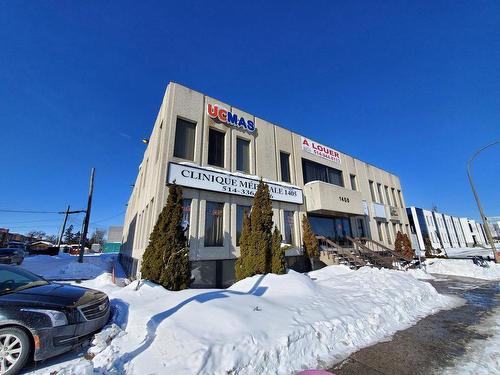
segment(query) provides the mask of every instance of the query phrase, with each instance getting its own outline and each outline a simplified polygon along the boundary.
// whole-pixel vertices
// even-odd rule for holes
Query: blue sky
[[[464,2],[430,1],[416,2],[340,2],[328,1],[254,2],[76,1],[1,1],[0,8],[0,128],[2,151],[0,162],[0,209],[51,211],[64,210],[68,203],[76,210],[85,206],[90,167],[97,167],[92,227],[120,224],[144,149],[141,139],[149,135],[166,86],[169,80],[179,82],[392,172],[400,176],[407,204],[437,208],[454,215],[479,217],[465,174],[466,160],[475,149],[500,138],[500,1]],[[487,215],[500,215],[500,145],[482,154],[475,163],[474,175]],[[21,232],[38,229],[56,233],[62,217],[56,214],[19,214],[0,212],[0,226]],[[82,214],[71,218],[76,227],[81,225]]]

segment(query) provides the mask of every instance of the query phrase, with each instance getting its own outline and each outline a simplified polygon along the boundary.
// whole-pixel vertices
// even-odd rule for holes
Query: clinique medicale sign
[[[228,172],[221,172],[206,168],[169,162],[167,183],[175,183],[182,186],[198,189],[251,197],[254,196],[259,182],[258,178],[251,176],[246,176],[239,174],[235,174]],[[271,198],[273,200],[299,204],[303,204],[303,192],[299,188],[281,184],[276,182],[270,182],[266,181],[269,187]]]

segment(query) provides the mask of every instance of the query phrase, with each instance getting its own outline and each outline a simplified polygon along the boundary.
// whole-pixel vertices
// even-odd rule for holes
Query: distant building
[[[107,241],[104,243],[102,251],[105,253],[116,253],[120,252],[122,242],[123,226],[110,226],[108,229]]]
[[[108,229],[107,242],[116,242],[121,243],[122,241],[123,226],[110,226]]]
[[[414,246],[423,251],[428,248],[431,249],[441,249],[477,246],[486,246],[487,242],[483,225],[471,219],[457,217],[412,206],[407,208],[407,210]]]
[[[30,244],[29,246],[30,250],[40,251],[45,250],[50,247],[54,247],[55,245],[48,241],[44,241],[40,240],[41,241],[36,241]]]

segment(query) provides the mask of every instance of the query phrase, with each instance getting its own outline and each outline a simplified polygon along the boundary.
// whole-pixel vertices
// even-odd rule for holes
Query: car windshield
[[[0,268],[0,295],[4,294],[13,293],[22,290],[38,286],[49,284],[49,282],[38,276],[21,268],[10,266]]]

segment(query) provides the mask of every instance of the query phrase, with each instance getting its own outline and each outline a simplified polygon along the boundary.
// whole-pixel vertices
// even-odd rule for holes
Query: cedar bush
[[[236,279],[241,280],[247,277],[251,276],[250,267],[250,260],[251,256],[250,251],[250,236],[251,234],[250,219],[245,212],[243,219],[242,230],[240,240],[240,257],[237,259],[235,267]]]
[[[151,281],[159,284],[170,290],[180,290],[189,287],[191,276],[191,269],[189,259],[189,248],[185,234],[181,226],[182,220],[182,188],[174,183],[169,186],[169,192],[166,204],[159,216],[154,228],[150,236],[150,240],[144,254],[141,269],[142,277]]]
[[[313,231],[309,221],[305,214],[302,219],[303,242],[304,254],[307,259],[316,258],[320,256],[319,249],[318,241],[314,232]]]
[[[271,272],[272,268],[273,222],[273,216],[272,205],[268,186],[261,178],[254,197],[250,218],[245,214],[240,242],[240,257],[236,263],[235,270],[237,281],[257,274],[265,274]]]
[[[275,227],[272,237],[272,255],[271,268],[271,272],[275,274],[286,274],[286,267],[285,250],[281,247],[282,236],[276,226]]]

